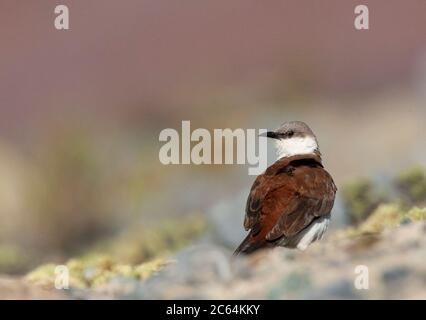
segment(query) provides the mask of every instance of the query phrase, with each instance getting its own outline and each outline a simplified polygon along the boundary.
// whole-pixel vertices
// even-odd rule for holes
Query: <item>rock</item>
[[[167,267],[154,277],[147,281],[130,294],[131,298],[154,299],[174,299],[181,298],[198,299],[202,298],[215,299],[381,299],[426,298],[424,252],[426,252],[426,241],[423,229],[424,222],[413,222],[387,231],[375,238],[374,245],[367,246],[358,244],[364,242],[363,238],[372,236],[362,236],[342,242],[333,238],[314,244],[304,252],[280,248],[265,251],[246,257],[231,260],[230,251],[215,245],[202,244],[185,249],[175,256],[176,263]],[[365,265],[368,269],[369,285],[367,290],[355,288],[355,280],[358,275],[355,271],[358,265]],[[348,248],[359,248],[356,250],[348,250]],[[417,245],[413,246],[413,240]]]
[[[112,270],[117,269],[116,273],[105,281],[95,286],[74,290],[44,290],[39,286],[14,278],[0,278],[0,293],[2,298],[37,298],[120,299],[426,299],[426,267],[423,256],[426,251],[425,221],[413,221],[409,224],[405,224],[386,230],[374,238],[374,244],[364,245],[371,241],[371,235],[362,235],[345,239],[330,237],[312,245],[304,252],[282,248],[260,251],[252,255],[233,258],[232,251],[217,244],[208,243],[205,239],[180,251],[172,258],[172,262],[162,267],[160,271],[151,273],[149,278],[134,276],[130,267],[123,265],[107,267]],[[368,281],[368,288],[360,289],[355,287],[356,278],[360,275],[356,270],[359,265],[366,266]],[[87,269],[85,273],[87,278],[93,277],[93,270]]]
[[[30,284],[19,278],[10,277],[6,276],[0,276],[0,300],[34,299],[65,299],[70,298],[64,290],[46,290],[41,287]]]
[[[312,292],[306,294],[303,298],[306,299],[352,299],[350,300],[356,299],[360,299],[360,297],[357,293],[353,283],[347,279],[340,279],[335,281],[329,285],[312,291]]]

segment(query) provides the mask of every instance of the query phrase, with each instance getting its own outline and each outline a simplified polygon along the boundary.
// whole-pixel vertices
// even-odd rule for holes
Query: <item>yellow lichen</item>
[[[112,262],[107,264],[103,264],[106,260],[95,262],[89,262],[82,260],[73,259],[64,264],[68,267],[69,275],[69,286],[72,288],[92,288],[106,283],[116,277],[122,277],[145,280],[160,270],[170,262],[163,259],[158,259],[137,265],[132,265],[120,264]],[[32,283],[48,288],[53,288],[55,281],[55,269],[57,266],[53,264],[47,264],[39,267],[26,276],[26,280]]]
[[[160,270],[169,262],[165,257],[171,252],[187,244],[206,230],[206,224],[203,216],[190,216],[179,219],[179,221],[173,220],[164,221],[160,224],[149,228],[142,228],[134,227],[128,232],[90,249],[84,254],[69,260],[64,264],[68,267],[69,275],[69,284],[71,288],[90,288],[106,283],[115,277],[128,277],[141,280],[145,280]],[[26,280],[47,287],[53,287],[55,279],[55,264],[47,264],[39,267],[27,275]]]
[[[338,238],[354,237],[357,236],[371,234],[380,234],[383,230],[396,227],[403,223],[424,220],[426,219],[426,208],[420,208],[414,207],[406,211],[400,203],[388,203],[386,204],[382,204],[362,223],[358,226],[348,228],[337,233]]]

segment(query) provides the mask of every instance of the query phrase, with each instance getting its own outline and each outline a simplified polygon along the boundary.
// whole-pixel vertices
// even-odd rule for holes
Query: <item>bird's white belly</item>
[[[304,229],[304,233],[297,244],[297,248],[301,250],[305,250],[311,243],[322,238],[323,235],[327,229],[330,221],[330,217],[329,215],[319,219],[313,223],[305,230]]]
[[[296,248],[300,250],[305,250],[313,241],[320,240],[326,231],[328,227],[330,220],[330,214],[325,216],[324,216],[313,221],[307,228],[303,230],[292,238],[285,238],[281,239],[279,245],[290,248]]]

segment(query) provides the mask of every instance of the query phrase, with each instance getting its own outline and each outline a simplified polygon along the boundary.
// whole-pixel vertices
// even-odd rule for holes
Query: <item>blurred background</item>
[[[398,1],[388,0],[362,1],[370,10],[370,30],[358,31],[354,28],[354,8],[360,1],[297,1],[211,0],[205,1],[113,0],[59,1],[70,9],[70,31],[59,31],[54,28],[54,9],[58,1],[23,1],[1,0],[0,10],[0,273],[23,274],[44,262],[59,262],[90,252],[104,250],[129,263],[140,263],[155,258],[157,253],[176,250],[209,231],[214,239],[231,249],[244,235],[242,224],[246,196],[254,178],[247,175],[247,165],[163,166],[158,159],[160,130],[167,128],[180,129],[182,120],[191,120],[191,128],[277,128],[283,121],[298,120],[306,121],[317,134],[326,168],[333,176],[340,191],[349,180],[367,177],[357,188],[368,188],[370,181],[386,188],[398,173],[426,161],[426,2],[421,0]],[[332,228],[341,228],[352,221],[346,204],[351,198],[339,195]],[[422,184],[423,172],[417,171]]]

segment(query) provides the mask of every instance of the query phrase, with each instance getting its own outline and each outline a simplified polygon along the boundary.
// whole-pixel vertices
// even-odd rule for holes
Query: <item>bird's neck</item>
[[[279,140],[276,141],[276,150],[278,159],[285,157],[289,157],[297,155],[314,154],[320,155],[318,144],[315,138],[310,136],[303,137],[295,137]]]

